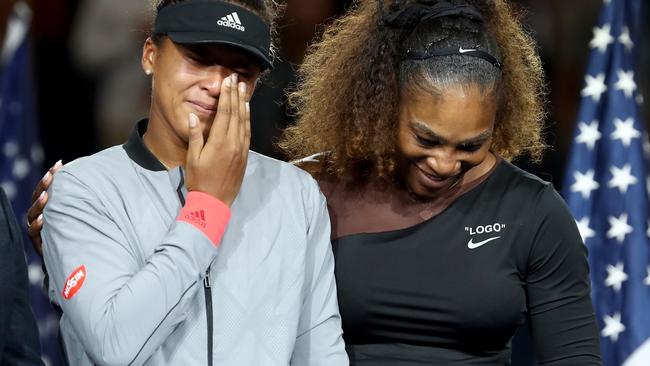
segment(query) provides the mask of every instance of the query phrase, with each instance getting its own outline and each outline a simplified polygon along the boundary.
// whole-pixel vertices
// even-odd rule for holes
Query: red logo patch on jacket
[[[73,297],[81,287],[85,281],[86,275],[86,269],[84,264],[73,271],[66,281],[65,286],[62,292],[63,298],[67,300]]]

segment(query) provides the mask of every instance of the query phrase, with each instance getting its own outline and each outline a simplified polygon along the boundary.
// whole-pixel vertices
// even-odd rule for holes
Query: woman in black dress
[[[544,365],[600,365],[598,334],[589,293],[587,255],[574,221],[561,198],[550,184],[517,168],[508,161],[526,153],[534,160],[541,157],[544,85],[541,64],[531,39],[523,30],[511,7],[502,0],[404,1],[359,1],[347,16],[332,25],[303,64],[300,83],[292,98],[298,114],[298,124],[287,131],[281,145],[295,157],[312,156],[300,163],[317,177],[329,202],[339,302],[348,354],[352,365],[507,365],[510,361],[510,340],[518,326],[528,319],[538,359]]]

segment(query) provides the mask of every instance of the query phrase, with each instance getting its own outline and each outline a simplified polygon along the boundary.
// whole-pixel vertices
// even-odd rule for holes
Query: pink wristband
[[[226,204],[212,196],[202,192],[196,191],[191,191],[187,195],[185,204],[178,215],[177,220],[189,223],[204,233],[211,241],[215,247],[218,246],[226,229],[229,220],[231,216],[231,210]]]

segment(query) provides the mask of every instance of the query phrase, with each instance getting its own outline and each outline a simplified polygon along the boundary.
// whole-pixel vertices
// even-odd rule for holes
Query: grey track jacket
[[[186,222],[175,221],[186,193],[180,168],[168,171],[147,149],[140,138],[146,129],[146,120],[140,123],[127,143],[69,163],[58,172],[50,191],[50,200],[44,212],[44,260],[50,277],[49,298],[64,310],[60,323],[66,353],[71,365],[206,365],[211,351],[214,365],[253,366],[292,365],[347,365],[336,296],[328,217],[325,201],[314,180],[306,173],[291,165],[251,152],[241,190],[232,207],[232,216],[220,245],[216,248],[202,232]]]

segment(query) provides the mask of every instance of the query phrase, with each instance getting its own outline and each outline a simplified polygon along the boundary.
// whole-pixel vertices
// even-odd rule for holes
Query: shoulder
[[[547,227],[554,232],[573,232],[576,225],[573,216],[564,200],[551,183],[546,181],[511,164],[503,161],[500,171],[500,176],[496,177],[497,185],[502,185],[508,191],[504,193],[505,202],[513,205],[517,214],[532,221],[534,227]]]
[[[311,196],[320,194],[320,190],[317,182],[308,172],[289,162],[282,161],[251,151],[249,154],[248,166],[246,178],[258,184],[262,184],[266,188],[271,188],[277,191],[293,195],[301,193]]]
[[[122,146],[113,146],[89,156],[82,157],[65,164],[56,174],[62,173],[76,177],[83,180],[88,180],[99,179],[109,177],[113,177],[120,172],[124,174],[124,168],[129,165],[129,160]]]
[[[527,172],[511,163],[502,160],[490,180],[490,184],[491,190],[496,191],[498,197],[507,197],[516,202],[520,203],[536,203],[543,199],[547,199],[553,197],[560,198],[553,186],[551,182],[546,181],[531,173]]]
[[[114,146],[89,156],[79,158],[64,165],[55,175],[50,191],[59,193],[52,194],[53,199],[63,198],[65,195],[82,196],[87,195],[110,184],[111,181],[119,180],[131,171],[130,162],[124,150],[121,146]],[[62,194],[58,192],[66,192]]]

